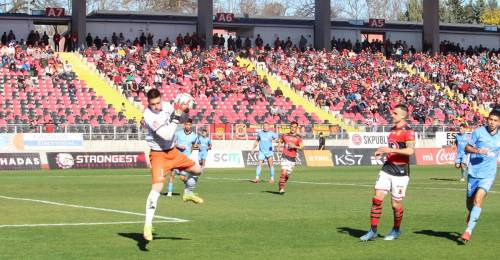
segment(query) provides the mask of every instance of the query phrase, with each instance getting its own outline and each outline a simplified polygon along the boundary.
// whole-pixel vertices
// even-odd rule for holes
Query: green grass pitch
[[[360,242],[358,238],[369,228],[369,213],[374,184],[379,168],[372,167],[328,168],[297,168],[287,185],[287,194],[276,195],[277,186],[266,183],[254,184],[247,180],[254,177],[254,169],[208,169],[200,179],[198,192],[206,201],[201,205],[183,202],[180,195],[169,198],[162,195],[159,201],[157,215],[185,220],[181,222],[165,218],[155,224],[155,240],[149,243],[142,240],[143,216],[146,198],[151,186],[148,169],[39,171],[33,172],[0,172],[0,259],[472,259],[494,259],[498,256],[500,241],[500,197],[497,184],[485,200],[483,213],[468,245],[457,244],[458,237],[465,228],[465,183],[458,181],[458,171],[450,167],[413,167],[405,203],[405,214],[402,226],[403,235],[396,241],[383,241],[382,236],[374,241]],[[389,200],[386,200],[379,230],[383,236],[391,229],[393,218]],[[176,179],[175,192],[180,194],[184,186]],[[269,168],[264,168],[262,177],[267,178]]]

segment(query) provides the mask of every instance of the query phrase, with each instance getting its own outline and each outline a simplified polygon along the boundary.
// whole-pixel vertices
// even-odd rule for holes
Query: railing
[[[143,140],[146,133],[146,129],[136,124],[128,124],[120,126],[101,124],[103,125],[92,126],[88,124],[69,124],[52,126],[44,125],[12,124],[7,125],[0,125],[0,133],[45,133],[49,132],[60,133],[82,133],[85,140]],[[212,139],[225,140],[255,140],[256,135],[263,125],[227,124],[198,124],[193,126],[193,131],[198,132],[202,129],[206,129]],[[299,131],[305,139],[316,139],[321,132],[325,138],[339,140],[348,139],[348,133],[336,125],[317,124],[315,125],[301,125]],[[456,127],[451,125],[433,125],[429,126],[421,125],[413,125],[412,127],[416,132],[419,139],[430,139],[435,137],[437,132],[445,132],[456,131]],[[392,125],[387,125],[369,126],[363,125],[356,126],[363,132],[390,132]],[[287,132],[289,125],[275,125],[273,130],[279,133],[283,133]]]

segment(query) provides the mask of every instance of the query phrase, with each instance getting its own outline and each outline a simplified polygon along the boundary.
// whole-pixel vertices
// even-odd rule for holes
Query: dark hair
[[[395,106],[394,109],[399,108],[407,113],[409,112],[409,111],[408,107],[404,104],[399,104]]]
[[[148,91],[146,95],[147,95],[147,97],[148,101],[159,97],[161,96],[161,94],[159,90],[155,88],[153,88]]]
[[[464,127],[464,128],[468,127],[468,124],[465,122],[464,122],[460,124],[460,127]]]
[[[186,119],[185,123],[189,123],[192,124],[193,122],[194,121],[190,118]]]
[[[499,109],[496,109],[492,110],[489,114],[489,116],[495,116],[499,118],[500,118],[500,111]]]
[[[298,123],[295,121],[293,121],[289,124],[292,125],[297,125],[298,127]]]

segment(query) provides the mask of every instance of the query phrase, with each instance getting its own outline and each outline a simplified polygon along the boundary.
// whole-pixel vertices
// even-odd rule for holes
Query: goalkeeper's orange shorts
[[[164,183],[166,180],[166,176],[174,169],[185,170],[196,164],[188,157],[184,154],[180,153],[178,149],[175,147],[167,151],[150,151],[150,158],[152,178],[152,184],[159,183]]]

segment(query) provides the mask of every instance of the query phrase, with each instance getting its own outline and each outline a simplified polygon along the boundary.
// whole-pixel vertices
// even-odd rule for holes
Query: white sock
[[[150,190],[152,191],[150,192],[146,202],[146,208],[145,225],[152,225],[152,222],[157,205],[157,202],[160,196],[160,193],[154,190]]]

